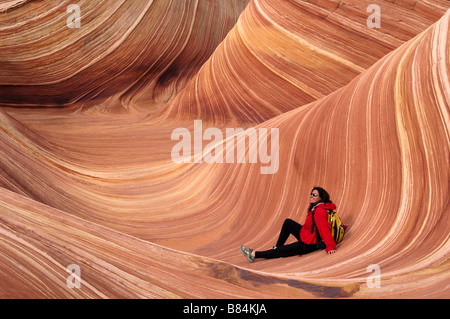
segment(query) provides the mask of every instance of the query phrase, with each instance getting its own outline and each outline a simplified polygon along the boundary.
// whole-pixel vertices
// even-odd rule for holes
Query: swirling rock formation
[[[97,298],[121,297],[164,298],[188,297],[208,298],[400,297],[449,297],[449,223],[450,52],[449,37],[450,12],[447,1],[272,1],[255,0],[218,2],[192,1],[117,1],[117,6],[108,6],[105,1],[79,1],[83,14],[81,29],[67,31],[62,20],[68,1],[54,8],[48,1],[12,1],[0,6],[0,104],[0,242],[0,297],[29,297]],[[275,174],[260,174],[263,163],[173,162],[171,133],[178,127],[194,132],[194,119],[203,119],[203,130],[214,126],[223,130],[232,127],[279,129],[279,167]],[[308,191],[316,184],[328,189],[349,229],[334,255],[315,252],[305,256],[248,263],[238,250],[241,243],[260,249],[272,247],[285,217],[304,222]],[[374,30],[366,27],[367,6],[373,2],[381,5],[382,29]],[[67,266],[75,264],[81,268],[81,289],[69,289]],[[367,285],[372,264],[381,270],[379,289]],[[228,152],[225,139],[217,141]],[[250,157],[251,144],[245,146]]]
[[[67,21],[70,17],[68,8],[72,1],[67,0],[57,2],[45,1],[37,3],[30,1],[7,2],[0,29],[1,46],[0,59],[2,63],[0,78],[0,103],[15,106],[70,106],[77,102],[77,107],[92,107],[118,111],[145,100],[145,105],[161,103],[171,98],[187,80],[195,74],[234,24],[248,0],[216,1],[124,1],[77,1],[81,15],[81,28],[67,28]]]
[[[326,96],[347,84],[355,77],[388,53],[420,32],[443,15],[448,6],[448,2],[423,3],[414,1],[408,6],[368,0],[362,1],[330,1],[252,1],[228,36],[184,91],[179,94],[166,112],[166,117],[197,118],[218,122],[227,122],[234,120],[245,123],[258,123]],[[373,3],[381,3],[382,24],[380,28],[368,29],[366,9]]]

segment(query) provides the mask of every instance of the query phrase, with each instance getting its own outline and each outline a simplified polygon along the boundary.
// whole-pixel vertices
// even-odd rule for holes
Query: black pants
[[[264,258],[268,259],[293,256],[305,254],[314,251],[318,249],[316,244],[309,245],[302,242],[300,238],[300,232],[302,225],[290,219],[286,219],[283,224],[282,228],[280,232],[278,240],[276,244],[276,248],[265,251],[255,251],[255,258]],[[286,245],[284,245],[290,235],[292,235],[299,241]]]

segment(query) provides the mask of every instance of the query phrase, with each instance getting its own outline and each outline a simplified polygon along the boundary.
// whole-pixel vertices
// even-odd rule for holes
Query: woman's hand
[[[331,250],[326,253],[330,254],[333,254],[337,251],[335,250]]]

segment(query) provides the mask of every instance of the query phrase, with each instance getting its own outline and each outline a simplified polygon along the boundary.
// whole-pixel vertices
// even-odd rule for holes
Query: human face
[[[321,199],[319,195],[319,192],[315,189],[313,189],[310,195],[310,203],[314,204],[318,203]]]

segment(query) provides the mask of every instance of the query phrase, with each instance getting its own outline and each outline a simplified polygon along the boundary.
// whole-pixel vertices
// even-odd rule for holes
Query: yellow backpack
[[[338,212],[332,211],[334,210],[327,209],[328,213],[328,221],[331,227],[331,233],[333,238],[337,245],[339,243],[343,240],[344,232],[345,234],[345,229],[343,224],[342,221],[337,213]],[[314,210],[312,213],[312,217],[313,223],[311,229],[311,233],[313,233],[314,229],[315,227],[316,229],[317,243],[318,248],[325,248],[325,244],[324,244],[315,225],[314,214]]]
[[[331,233],[336,243],[337,244],[341,242],[343,238],[345,231],[342,221],[336,212],[332,210],[328,210],[328,221],[331,226]]]

